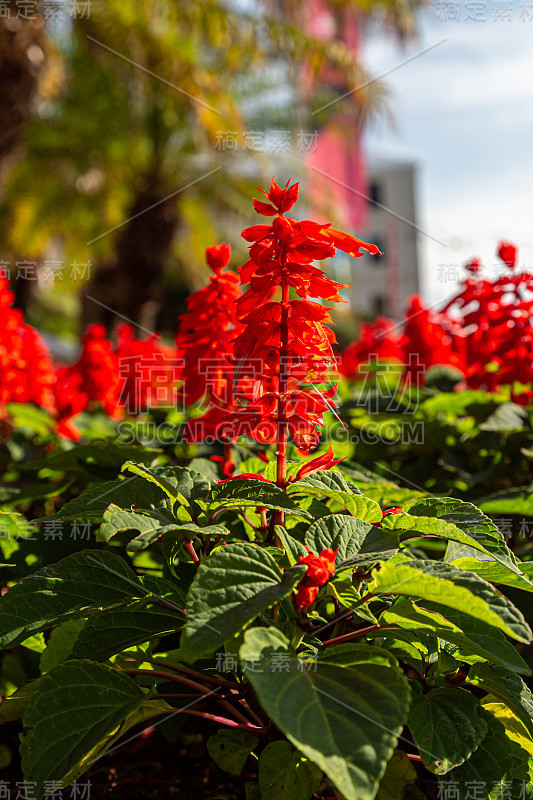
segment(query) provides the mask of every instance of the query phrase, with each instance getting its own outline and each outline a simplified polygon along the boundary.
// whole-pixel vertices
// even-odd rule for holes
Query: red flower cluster
[[[54,412],[54,372],[47,349],[37,331],[25,323],[21,312],[12,308],[13,296],[4,273],[0,270],[0,415],[5,416],[5,405],[10,402],[25,403],[35,403],[50,412]]]
[[[403,364],[404,360],[403,337],[398,331],[398,325],[392,320],[385,317],[379,317],[372,323],[364,323],[361,327],[360,338],[348,346],[343,353],[340,362],[340,370],[343,375],[353,377],[357,375],[364,378],[374,362],[396,362]]]
[[[79,438],[79,431],[72,421],[72,417],[87,409],[100,408],[113,418],[119,418],[125,413],[136,414],[151,407],[172,405],[175,401],[177,374],[176,352],[172,349],[160,344],[158,336],[154,334],[145,340],[135,339],[131,325],[121,325],[117,332],[117,344],[115,349],[107,338],[104,326],[95,324],[89,326],[82,340],[82,351],[79,360],[69,367],[60,367],[56,373],[56,401],[58,417],[58,432],[62,435],[75,439]]]
[[[186,406],[203,399],[208,411],[201,417],[188,421],[183,434],[188,441],[200,441],[210,436],[217,438],[220,426],[229,410],[234,410],[232,386],[233,378],[233,340],[242,327],[236,318],[236,303],[241,296],[238,274],[225,269],[229,263],[231,255],[230,245],[224,243],[206,248],[206,261],[215,274],[210,276],[209,284],[189,297],[187,303],[188,311],[182,315],[176,339],[176,346],[182,358],[183,398]]]
[[[312,553],[310,549],[306,547],[308,551],[309,555],[300,557],[299,563],[307,565],[307,570],[304,577],[297,587],[297,592],[295,598],[296,607],[300,610],[304,610],[313,603],[317,596],[320,588],[326,583],[335,572],[335,561],[338,550],[333,550],[329,548],[324,550],[317,556]]]
[[[533,275],[527,272],[506,274],[492,280],[481,278],[481,260],[473,259],[465,265],[468,275],[458,293],[439,313],[425,308],[418,297],[412,298],[404,324],[403,335],[399,337],[380,320],[372,326],[364,326],[362,338],[348,347],[343,356],[343,373],[349,377],[361,377],[361,366],[373,357],[382,360],[402,360],[404,364],[404,378],[409,381],[419,380],[430,367],[436,365],[452,365],[463,371],[467,386],[494,391],[504,385],[511,385],[513,399],[518,402],[531,402],[533,391],[514,388],[515,383],[530,385],[533,381]],[[500,242],[497,253],[509,270],[514,270],[517,259],[517,248],[510,243]]]
[[[406,315],[403,340],[405,372],[405,379],[413,383],[418,383],[429,368],[438,365],[452,365],[463,370],[465,365],[462,355],[463,343],[460,334],[460,328],[444,314],[425,308],[419,297],[415,296],[411,300]]]
[[[464,369],[467,384],[471,387],[495,391],[502,385],[529,384],[533,381],[533,275],[527,272],[500,276],[492,280],[484,279],[475,273],[464,281],[462,289],[446,306],[444,310],[461,328],[467,362]],[[513,270],[517,259],[517,248],[510,243],[500,242],[497,253],[508,269]],[[531,392],[515,393],[513,388],[513,397],[518,402],[530,402]]]
[[[254,207],[260,215],[274,217],[272,224],[255,225],[242,231],[243,238],[250,243],[250,260],[240,269],[241,282],[250,286],[237,302],[237,320],[244,326],[234,343],[234,388],[236,399],[244,407],[227,416],[222,432],[231,437],[247,433],[260,442],[278,442],[278,484],[285,486],[287,431],[301,452],[306,453],[317,446],[319,439],[318,427],[323,425],[323,413],[331,408],[336,386],[320,389],[318,385],[331,383],[330,374],[336,364],[331,345],[337,341],[331,329],[330,308],[306,298],[311,297],[334,302],[343,302],[338,290],[344,286],[332,280],[310,262],[334,256],[337,247],[353,255],[362,256],[362,248],[372,253],[379,252],[377,247],[326,225],[307,220],[298,221],[284,215],[298,199],[298,183],[281,187],[272,181],[269,193],[264,192],[269,202],[254,200]]]

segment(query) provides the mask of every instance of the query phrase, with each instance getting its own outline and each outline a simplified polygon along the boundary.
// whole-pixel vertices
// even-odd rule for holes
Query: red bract
[[[316,598],[320,589],[330,578],[335,572],[335,561],[338,550],[333,550],[329,548],[324,550],[317,556],[312,553],[307,547],[309,555],[300,557],[299,563],[307,565],[307,570],[304,577],[297,587],[297,592],[295,598],[296,605],[299,610],[306,609]]]
[[[339,290],[345,286],[334,281],[310,262],[334,256],[337,247],[353,255],[362,255],[364,250],[378,252],[377,247],[331,227],[308,220],[300,221],[284,216],[298,199],[298,183],[282,188],[273,182],[267,195],[269,203],[255,200],[254,205],[258,214],[274,217],[271,224],[255,225],[242,231],[243,238],[250,243],[250,259],[240,270],[241,282],[250,286],[237,302],[237,319],[244,326],[234,343],[235,370],[234,389],[237,401],[244,407],[226,418],[225,435],[251,434],[258,442],[277,442],[277,483],[286,486],[286,454],[288,434],[301,452],[307,453],[317,446],[324,413],[332,408],[332,399],[337,389],[331,385],[330,375],[336,364],[331,345],[337,341],[331,329],[330,307],[308,299],[312,297],[334,302],[343,302]]]
[[[481,262],[479,259],[475,258],[465,264],[465,269],[466,269],[473,274],[477,274],[480,271],[481,267]]]
[[[156,333],[144,340],[135,338],[132,326],[124,324],[117,331],[117,346],[113,349],[111,341],[107,338],[104,326],[96,324],[89,326],[82,340],[82,350],[79,360],[69,367],[60,367],[56,373],[56,402],[58,413],[58,433],[73,439],[79,438],[79,431],[72,421],[72,417],[87,409],[98,408],[104,411],[112,418],[119,418],[125,413],[134,415],[153,407],[174,405],[176,398],[176,385],[178,377],[176,354],[174,349],[161,344]]]
[[[162,344],[158,335],[153,334],[144,339],[136,339],[131,325],[122,324],[117,331],[118,340],[115,352],[119,379],[118,404],[130,414],[136,414],[158,406],[170,407],[176,404],[176,386],[179,374],[176,350]]]
[[[383,317],[378,317],[374,323],[364,323],[361,327],[360,339],[349,345],[343,353],[340,363],[340,372],[347,377],[365,376],[374,362],[395,362],[401,364],[404,360],[403,336],[397,332],[399,327],[393,320]]]
[[[407,311],[404,329],[405,363],[405,378],[412,383],[420,383],[424,374],[430,367],[438,365],[452,365],[460,369],[464,367],[463,356],[463,343],[461,339],[459,327],[449,318],[445,315],[425,307],[418,296],[413,296]]]
[[[453,365],[464,373],[466,386],[494,391],[505,385],[511,386],[511,398],[520,403],[530,403],[533,393],[515,384],[532,384],[533,377],[533,275],[527,272],[519,274],[505,274],[491,280],[482,277],[480,259],[473,259],[465,265],[469,274],[463,282],[459,292],[438,312],[425,308],[418,296],[412,299],[406,315],[402,343],[406,365],[403,377],[408,381],[420,381],[428,368],[437,365]],[[362,340],[347,347],[343,358],[344,373],[351,377],[361,376],[361,359],[372,349],[387,354],[393,352],[398,343],[386,330],[374,336],[374,328],[364,327]],[[517,248],[513,244],[501,242],[498,248],[499,257],[511,270],[516,266]]]
[[[516,263],[517,255],[517,247],[513,244],[501,241],[498,247],[498,255],[500,258],[506,265],[510,269],[514,269]]]
[[[470,387],[496,391],[501,385],[528,384],[533,380],[531,357],[533,346],[533,275],[527,273],[504,275],[491,280],[480,278],[464,281],[461,291],[447,304],[445,310],[455,317],[462,328],[466,352],[468,357],[465,372],[467,383]],[[511,270],[516,262],[517,249],[514,245],[501,242],[497,253]],[[512,396],[515,401],[523,403],[529,402],[528,395],[522,392],[516,394],[512,388]]]
[[[201,417],[188,421],[183,434],[188,441],[201,441],[209,436],[220,437],[219,427],[228,412],[234,409],[232,391],[233,369],[233,339],[242,327],[236,320],[236,302],[242,295],[237,274],[226,269],[231,255],[230,245],[224,243],[206,248],[206,261],[215,274],[210,276],[208,285],[191,295],[187,302],[188,311],[182,315],[176,340],[176,345],[182,359],[183,399],[186,406],[203,399],[208,411]]]
[[[12,308],[13,296],[4,273],[0,270],[0,414],[5,417],[5,404],[12,402],[25,403],[35,403],[51,413],[55,410],[53,388],[55,378],[49,354],[38,332],[25,323],[21,312]]]

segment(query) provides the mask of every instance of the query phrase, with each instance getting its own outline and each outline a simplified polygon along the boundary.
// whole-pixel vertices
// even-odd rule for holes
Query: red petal
[[[241,232],[241,236],[247,241],[254,242],[266,236],[272,232],[271,226],[264,224],[258,224],[245,229]]]
[[[341,462],[344,458],[335,459],[331,444],[330,443],[328,450],[325,454],[305,463],[298,471],[293,480],[298,480],[311,473],[318,470],[330,468]]]
[[[273,216],[278,213],[277,209],[273,205],[258,200],[254,198],[253,203],[255,210],[259,213],[266,216]]]

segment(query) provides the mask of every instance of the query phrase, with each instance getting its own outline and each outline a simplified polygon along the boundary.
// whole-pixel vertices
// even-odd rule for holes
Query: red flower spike
[[[332,323],[328,308],[307,298],[313,297],[341,303],[339,290],[343,285],[333,281],[310,262],[336,255],[336,244],[349,252],[360,254],[361,247],[375,253],[377,248],[329,226],[308,220],[298,221],[284,215],[298,199],[298,184],[279,186],[273,181],[267,196],[270,204],[255,200],[253,205],[259,213],[273,217],[271,225],[255,225],[245,229],[241,236],[250,243],[250,259],[241,269],[241,283],[250,285],[237,303],[237,321],[243,326],[233,342],[235,365],[233,387],[241,408],[225,417],[224,432],[245,432],[261,443],[277,441],[277,484],[283,488],[287,485],[286,462],[288,435],[301,452],[308,453],[317,446],[324,413],[332,409],[331,397],[335,392],[322,386],[331,383],[330,372],[337,367],[332,348],[336,338],[328,325]],[[303,474],[337,463],[329,453],[316,461],[317,466],[310,465]],[[290,295],[292,290],[300,299]],[[279,212],[272,216],[272,208]]]
[[[466,265],[465,263],[465,268],[471,273],[475,275],[481,270],[481,263],[480,259],[475,258],[470,260]]]
[[[183,385],[181,391],[185,405],[191,405],[203,399],[207,410],[203,416],[188,421],[184,428],[184,437],[189,442],[203,441],[210,436],[217,438],[226,435],[221,426],[228,427],[228,437],[233,438],[229,413],[236,411],[232,396],[233,366],[233,338],[243,328],[236,318],[236,312],[241,295],[238,276],[233,272],[224,270],[231,258],[231,247],[223,243],[206,248],[206,261],[216,274],[210,276],[209,284],[191,295],[187,301],[188,311],[180,317],[178,332],[176,338],[176,347],[182,358],[182,369]]]
[[[511,243],[501,241],[499,245],[497,253],[499,257],[505,264],[509,269],[514,269],[516,262],[518,250],[516,246]]]
[[[229,244],[222,243],[219,245],[213,245],[206,248],[206,260],[208,264],[213,271],[217,271],[222,269],[228,265],[231,255],[231,249]]]
[[[338,550],[333,550],[329,548],[324,550],[317,556],[307,549],[309,553],[307,556],[301,556],[298,563],[307,565],[307,570],[305,575],[298,585],[295,600],[298,610],[305,610],[316,598],[320,588],[326,583],[335,572],[335,561]]]

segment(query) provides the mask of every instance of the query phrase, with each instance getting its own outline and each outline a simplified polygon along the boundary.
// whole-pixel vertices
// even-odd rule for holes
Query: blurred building
[[[369,160],[367,165],[368,205],[364,227],[355,233],[361,238],[378,245],[383,256],[371,256],[366,254],[360,258],[350,259],[351,272],[350,281],[351,287],[350,299],[353,309],[365,316],[375,316],[379,314],[397,318],[403,314],[408,296],[419,292],[419,272],[417,248],[416,204],[416,167],[413,163],[381,159]]]
[[[319,86],[328,87],[333,96],[322,108],[329,109],[328,118],[320,124],[317,116],[316,142],[306,158],[309,175],[309,193],[315,208],[327,207],[333,219],[348,231],[365,240],[377,244],[384,255],[350,258],[340,253],[331,265],[336,279],[352,286],[342,293],[355,312],[365,317],[384,315],[398,318],[404,313],[407,297],[419,292],[416,215],[416,169],[412,163],[382,159],[368,159],[364,147],[363,130],[355,108],[337,102],[348,95],[344,77],[326,69],[321,71],[312,81],[315,91]],[[337,36],[356,54],[360,51],[360,32],[356,8],[350,7],[337,8],[326,0],[309,0],[306,9],[306,29],[320,41],[331,41]]]

